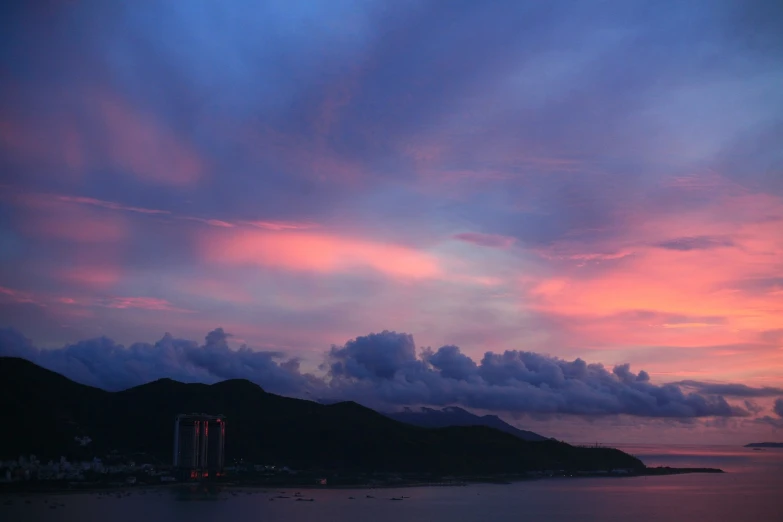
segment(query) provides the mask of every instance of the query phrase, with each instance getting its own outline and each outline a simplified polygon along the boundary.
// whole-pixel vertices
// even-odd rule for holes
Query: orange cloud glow
[[[231,264],[253,264],[286,269],[326,273],[346,271],[366,267],[393,277],[408,278],[430,278],[440,275],[440,268],[436,259],[428,254],[405,247],[333,235],[289,232],[261,232],[243,230],[211,235],[202,243],[202,252],[208,261]]]
[[[759,376],[766,371],[783,371],[782,345],[764,341],[764,333],[783,328],[783,300],[779,299],[783,262],[783,201],[773,196],[728,190],[715,206],[636,222],[624,236],[598,248],[611,254],[583,254],[573,245],[556,245],[539,255],[557,267],[549,276],[539,279],[528,277],[522,281],[524,307],[544,314],[584,347],[621,350],[626,360],[632,352],[629,347],[727,347],[711,353],[709,366],[697,356],[692,362],[694,370],[707,368],[716,375],[737,376],[742,372],[754,372]],[[766,368],[760,368],[757,359],[764,352]],[[653,361],[644,363],[653,373],[657,366]]]

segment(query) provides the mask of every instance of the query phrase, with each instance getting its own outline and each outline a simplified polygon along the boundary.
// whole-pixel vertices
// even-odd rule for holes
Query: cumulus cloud
[[[348,341],[343,347],[332,346],[328,357],[333,361],[330,366],[330,373],[336,378],[381,379],[391,379],[399,369],[410,363],[416,363],[415,344],[411,335],[385,331],[379,334],[374,333]]]
[[[610,371],[600,364],[589,364],[580,359],[570,361],[530,352],[513,350],[500,353],[487,352],[478,364],[454,346],[445,346],[435,351],[425,349],[418,358],[410,335],[385,331],[352,340],[342,348],[333,347],[330,353],[329,391],[339,396],[361,397],[365,403],[405,405],[423,404],[441,406],[456,404],[484,410],[554,414],[599,415],[624,414],[651,417],[667,417],[744,416],[750,414],[747,410],[730,405],[722,396],[684,392],[678,385],[653,385],[646,372],[633,373],[628,364],[616,366]]]
[[[469,376],[474,375],[477,370],[477,366],[475,362],[466,355],[462,354],[458,346],[449,345],[441,347],[438,351],[434,353],[430,350],[425,351],[423,355],[428,362],[436,369],[440,371],[442,377],[460,380],[467,380]]]
[[[267,391],[286,394],[304,393],[309,387],[309,376],[299,374],[297,360],[282,360],[282,353],[255,351],[243,346],[233,351],[227,344],[228,335],[220,327],[207,334],[204,344],[189,340],[177,339],[167,333],[157,343],[135,343],[126,347],[106,337],[88,339],[56,349],[39,349],[15,329],[0,329],[0,355],[25,358],[43,367],[62,374],[78,382],[112,391],[120,390],[162,378],[172,378],[179,381],[212,383],[231,378],[245,378],[261,384]]]
[[[500,353],[486,352],[478,363],[453,345],[418,351],[412,335],[388,331],[357,337],[340,346],[333,346],[325,353],[324,374],[320,376],[300,372],[300,360],[275,352],[255,351],[245,346],[233,350],[228,344],[229,334],[218,328],[208,333],[203,344],[166,335],[154,344],[138,343],[125,347],[105,337],[86,340],[57,349],[39,349],[14,329],[0,329],[0,355],[22,357],[81,382],[110,390],[119,390],[163,377],[189,382],[212,382],[232,378],[244,378],[259,384],[269,391],[294,396],[308,395],[326,400],[355,400],[369,406],[383,409],[409,405],[449,406],[454,405],[497,412],[594,416],[619,415],[684,419],[700,417],[744,417],[754,414],[754,408],[731,405],[723,396],[765,397],[770,391],[735,384],[722,389],[694,381],[656,385],[645,371],[634,372],[627,363],[610,368],[578,358],[572,361],[526,351],[510,350]],[[774,406],[779,416],[783,413],[782,397]]]

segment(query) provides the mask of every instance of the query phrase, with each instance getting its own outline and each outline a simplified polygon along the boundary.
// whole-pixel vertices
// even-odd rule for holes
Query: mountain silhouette
[[[286,465],[295,469],[453,473],[512,473],[543,469],[588,470],[619,468],[644,469],[641,461],[616,449],[575,447],[555,440],[532,441],[486,426],[454,426],[442,428],[424,428],[397,421],[353,402],[343,402],[329,405],[274,395],[247,380],[228,380],[213,385],[181,383],[170,379],[163,379],[118,392],[109,392],[77,383],[20,358],[0,358],[0,405],[9,423],[0,431],[0,458],[15,458],[22,454],[35,454],[44,460],[88,451],[99,456],[114,451],[121,454],[143,453],[165,462],[171,462],[175,414],[199,412],[226,415],[226,460],[242,459],[259,464]],[[85,449],[74,438],[86,436],[92,440]]]
[[[387,417],[406,423],[426,428],[441,428],[453,426],[485,426],[514,435],[523,440],[530,441],[543,441],[549,439],[531,431],[518,429],[494,415],[479,416],[458,407],[451,406],[440,409],[424,407],[417,409],[406,408],[402,411],[386,413]]]

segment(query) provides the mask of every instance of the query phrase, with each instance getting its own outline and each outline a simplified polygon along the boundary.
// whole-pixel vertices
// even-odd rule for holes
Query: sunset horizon
[[[736,444],[783,439],[783,46],[775,2],[613,3],[601,6],[576,2],[276,2],[153,2],[143,8],[120,2],[52,0],[3,6],[0,101],[0,356],[19,356],[84,383],[114,391],[165,377],[194,383],[244,377],[279,395],[320,400],[352,400],[375,409],[460,406],[551,437],[574,442]]]

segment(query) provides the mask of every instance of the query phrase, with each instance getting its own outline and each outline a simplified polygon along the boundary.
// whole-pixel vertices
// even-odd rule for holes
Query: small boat
[[[304,498],[300,497],[295,499],[297,500],[295,501],[303,501],[308,502],[312,502],[315,500],[312,498]]]
[[[366,495],[366,498],[370,499],[374,499],[375,497],[370,495]]]
[[[401,497],[393,497],[389,499],[395,501],[400,501],[404,499]]]

